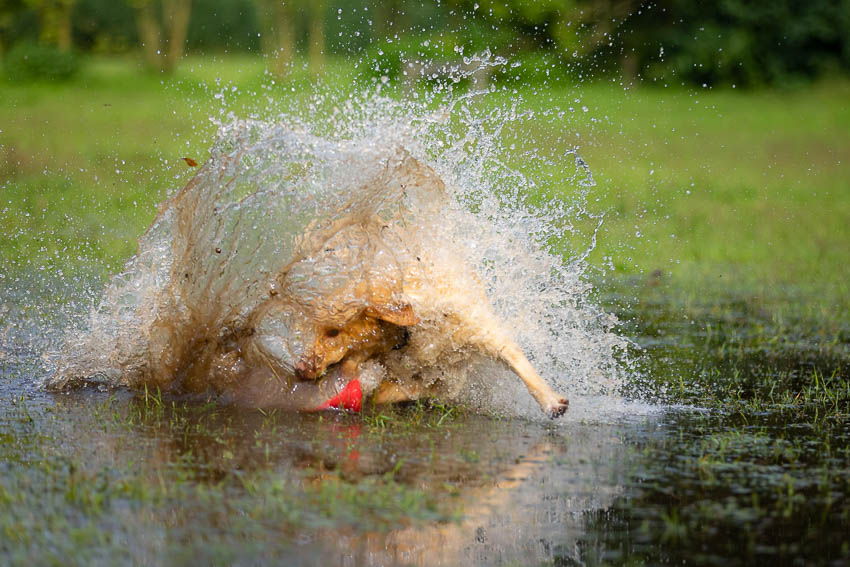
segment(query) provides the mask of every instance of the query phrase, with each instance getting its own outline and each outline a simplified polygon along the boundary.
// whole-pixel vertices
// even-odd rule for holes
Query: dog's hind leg
[[[403,386],[397,383],[385,381],[381,383],[373,399],[375,404],[382,404],[395,403],[409,401],[413,401],[422,397],[423,391],[421,387],[413,385],[409,385]]]

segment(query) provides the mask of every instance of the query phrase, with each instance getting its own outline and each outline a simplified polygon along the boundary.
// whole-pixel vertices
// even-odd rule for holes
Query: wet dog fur
[[[384,371],[378,384],[372,384],[375,403],[393,403],[438,394],[440,385],[427,377],[429,369],[446,367],[475,353],[503,362],[518,375],[543,411],[552,418],[562,415],[569,405],[565,398],[555,393],[543,380],[494,315],[480,282],[471,270],[456,258],[431,257],[428,250],[407,248],[400,243],[416,241],[397,232],[405,230],[375,218],[352,219],[336,230],[313,252],[281,273],[268,299],[252,315],[248,332],[236,347],[242,364],[257,370],[247,380],[253,390],[263,392],[271,399],[253,399],[256,405],[274,405],[274,398],[286,395],[285,390],[259,386],[258,382],[278,382],[281,376],[291,376],[300,381],[321,379],[335,365],[347,380],[361,377],[360,366],[367,362],[377,362]],[[230,352],[213,365],[219,377],[234,387],[246,382],[244,367],[228,376]],[[298,288],[304,280],[325,292],[316,296]],[[350,275],[343,285],[317,280],[334,278],[340,273]],[[391,252],[392,262],[383,257]],[[447,373],[439,373],[443,381]]]
[[[269,282],[266,298],[255,305],[247,317],[223,318],[219,313],[230,308],[213,296],[198,306],[168,303],[155,307],[152,323],[144,328],[143,337],[118,348],[133,364],[123,366],[120,383],[136,387],[149,386],[180,393],[201,394],[210,392],[238,404],[311,409],[337,385],[358,379],[376,403],[392,403],[440,394],[444,382],[463,379],[462,373],[452,371],[473,357],[482,355],[504,363],[517,374],[546,415],[560,417],[568,407],[567,399],[551,390],[500,323],[474,270],[434,236],[426,225],[414,226],[409,223],[430,215],[418,209],[414,215],[389,218],[372,213],[344,215],[325,225],[310,227],[302,236],[293,259]],[[435,172],[407,154],[396,167],[392,183],[406,183],[410,191],[426,186],[432,192],[419,201],[419,209],[431,207],[430,218],[439,222],[440,206],[432,195],[445,196],[444,186]],[[203,198],[195,189],[199,176],[163,205],[161,216],[173,209],[184,225],[194,227]],[[81,379],[73,364],[58,372],[49,386],[58,389]],[[188,266],[172,272],[171,290],[191,280]],[[168,297],[182,297],[180,293],[169,292]]]

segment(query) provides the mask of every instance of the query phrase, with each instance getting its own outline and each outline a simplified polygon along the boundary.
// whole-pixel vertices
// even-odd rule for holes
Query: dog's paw
[[[569,406],[569,403],[567,399],[562,397],[563,398],[558,398],[553,402],[549,406],[546,411],[548,416],[553,419],[557,418],[563,415],[567,410]]]

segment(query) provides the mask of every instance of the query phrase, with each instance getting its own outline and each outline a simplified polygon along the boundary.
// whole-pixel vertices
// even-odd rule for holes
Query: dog
[[[200,234],[215,234],[203,224],[220,212],[200,191],[211,172],[202,172],[164,205],[151,230],[164,225],[177,233],[167,273],[153,278],[161,288],[152,301],[138,301],[136,320],[147,321],[118,348],[118,359],[133,362],[123,364],[121,383],[189,394],[212,393],[224,401],[243,405],[311,410],[332,407],[359,410],[365,397],[381,405],[439,395],[441,388],[454,377],[451,369],[478,355],[501,361],[515,372],[547,416],[563,416],[569,403],[543,380],[497,318],[474,270],[435,234],[446,199],[445,186],[434,170],[402,150],[359,193],[372,200],[390,185],[399,197],[397,213],[387,206],[380,210],[352,202],[340,207],[338,214],[309,224],[295,240],[288,261],[266,279],[222,282],[224,271],[198,252],[198,245],[175,244]],[[72,364],[58,372],[53,387],[63,387],[81,373]],[[222,250],[206,251],[214,260]],[[139,258],[144,258],[145,246],[140,244]]]

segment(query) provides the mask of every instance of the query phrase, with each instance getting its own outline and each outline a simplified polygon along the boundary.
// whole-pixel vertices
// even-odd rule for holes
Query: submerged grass
[[[506,123],[504,137],[517,163],[553,181],[530,199],[575,198],[561,171],[547,171],[563,161],[525,163],[526,150],[555,156],[575,148],[590,165],[596,184],[588,195],[588,209],[605,216],[588,275],[598,289],[599,300],[625,320],[624,333],[651,345],[677,335],[695,338],[670,348],[709,346],[712,352],[723,352],[725,378],[736,353],[762,351],[765,365],[799,357],[801,348],[826,363],[818,372],[831,376],[850,344],[850,263],[844,243],[850,241],[850,200],[846,198],[850,148],[846,133],[850,123],[850,84],[832,81],[806,90],[748,92],[644,88],[626,91],[612,83],[589,83],[494,94],[487,104],[506,106],[508,96],[539,115],[514,133]],[[135,251],[136,240],[156,214],[156,205],[194,174],[181,157],[204,161],[216,128],[210,119],[230,110],[246,114],[273,110],[275,100],[310,96],[310,77],[299,70],[286,80],[272,82],[259,58],[230,56],[188,59],[173,78],[141,73],[136,60],[96,58],[79,79],[62,85],[0,83],[0,169],[0,260],[5,288],[46,288],[45,295],[57,297],[55,281],[87,286],[113,272]],[[575,238],[563,240],[568,255],[586,249],[596,220],[579,221]],[[330,62],[338,85],[358,85],[354,69],[340,61]],[[701,396],[705,404],[728,398],[721,388],[713,398]],[[701,397],[682,391],[677,401],[698,402]],[[669,393],[690,377],[684,375],[665,388]],[[557,117],[541,114],[554,106],[565,111]],[[699,382],[717,382],[704,374]]]
[[[418,476],[419,484],[410,483],[404,457],[364,469],[358,449],[363,450],[362,430],[372,417],[333,415],[313,416],[237,411],[227,408],[170,401],[148,391],[136,397],[118,391],[117,395],[86,391],[51,405],[42,395],[33,419],[24,396],[3,401],[0,423],[11,434],[0,437],[0,503],[5,511],[0,520],[0,556],[5,564],[103,564],[170,561],[188,562],[194,552],[218,564],[254,548],[259,558],[273,558],[290,552],[298,533],[325,529],[381,532],[401,526],[456,520],[458,502],[438,498],[428,483],[441,481]],[[405,435],[430,436],[413,423],[420,418],[431,431],[439,413],[416,408],[405,425]],[[218,542],[206,550],[199,544],[208,537]],[[381,426],[381,443],[394,437]],[[377,457],[372,447],[366,449],[370,459]]]
[[[0,558],[6,564],[57,564],[286,562],[290,564],[320,564],[348,557],[357,564],[369,564],[367,548],[385,564],[406,564],[379,553],[400,553],[408,536],[431,556],[447,541],[468,542],[448,550],[455,557],[517,557],[515,550],[539,541],[542,564],[646,564],[696,562],[703,564],[838,563],[850,560],[845,534],[850,527],[850,429],[850,391],[838,374],[772,368],[750,360],[747,340],[735,339],[743,347],[726,374],[726,350],[712,347],[727,342],[729,327],[719,326],[703,347],[663,351],[671,344],[644,342],[652,360],[659,360],[651,375],[668,401],[697,403],[708,409],[672,409],[657,417],[624,420],[612,428],[601,423],[545,428],[535,424],[487,419],[441,403],[367,409],[363,415],[297,415],[272,410],[252,411],[172,400],[155,390],[140,393],[83,391],[54,396],[33,390],[17,372],[0,389],[0,478]],[[506,509],[468,522],[468,511],[495,485]],[[513,524],[518,493],[534,518],[548,517],[553,525]],[[537,452],[534,443],[553,446],[536,463],[530,480],[512,468]],[[507,522],[512,536],[487,540],[497,518]],[[700,334],[675,333],[682,342],[699,340]],[[673,392],[678,375],[693,386]],[[580,509],[572,507],[589,493],[593,495]],[[712,367],[712,381],[701,382]]]
[[[850,550],[845,535],[850,525],[848,462],[846,421],[820,422],[811,427],[790,419],[778,423],[773,416],[700,414],[682,412],[669,414],[657,430],[642,431],[628,443],[640,453],[623,498],[607,509],[587,516],[588,536],[585,547],[595,551],[586,558],[593,564],[629,565],[646,563],[757,564],[774,561],[784,564],[842,564],[850,558]]]
[[[622,331],[633,337],[642,350],[634,353],[642,372],[629,385],[632,395],[661,401],[734,411],[765,412],[809,412],[814,417],[832,416],[836,419],[846,419],[850,414],[850,386],[846,378],[850,363],[850,338],[846,321],[813,319],[797,311],[786,315],[782,306],[757,296],[742,295],[724,298],[726,303],[719,303],[717,294],[702,298],[686,297],[666,285],[644,288],[634,300],[609,298],[605,301],[626,321]]]

